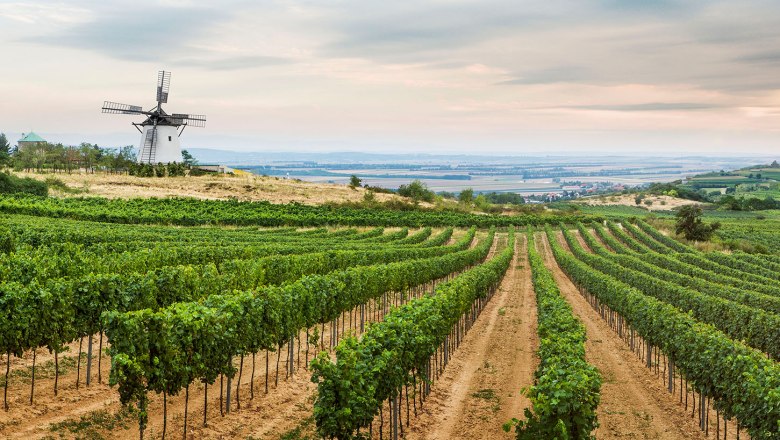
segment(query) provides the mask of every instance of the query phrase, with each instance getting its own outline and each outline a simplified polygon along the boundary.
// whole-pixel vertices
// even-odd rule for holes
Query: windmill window
[[[168,136],[168,141],[172,141],[172,136]]]

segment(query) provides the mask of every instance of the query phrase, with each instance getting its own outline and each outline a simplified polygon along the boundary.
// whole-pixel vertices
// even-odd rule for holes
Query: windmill
[[[166,71],[159,71],[158,76],[156,96],[157,106],[147,111],[143,110],[141,106],[131,105],[108,101],[104,101],[101,113],[116,114],[146,115],[146,119],[140,123],[132,123],[142,135],[140,152],[137,162],[150,164],[159,163],[182,162],[179,138],[187,126],[204,127],[206,119],[205,115],[166,113],[160,106],[168,101],[171,73]]]

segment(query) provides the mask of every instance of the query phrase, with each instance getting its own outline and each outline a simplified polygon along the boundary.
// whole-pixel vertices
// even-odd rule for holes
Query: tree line
[[[21,148],[11,146],[5,134],[0,132],[0,167],[11,167],[18,171],[48,171],[69,173],[73,171],[85,170],[89,172],[101,171],[117,173],[124,172],[150,177],[161,173],[153,167],[147,169],[137,166],[137,154],[134,146],[126,146],[118,148],[101,147],[97,145],[84,142],[76,146],[43,142]],[[182,166],[169,170],[170,166],[163,167],[163,175],[184,175],[183,168],[188,168],[196,163],[195,159],[184,149]]]
[[[11,147],[5,134],[0,133],[0,165],[12,167],[17,170],[32,171],[39,171],[70,172],[82,169],[92,172],[96,170],[102,170],[116,172],[125,171],[138,160],[135,151],[131,145],[119,148],[107,148],[85,142],[75,146],[56,143],[42,142],[22,148]]]

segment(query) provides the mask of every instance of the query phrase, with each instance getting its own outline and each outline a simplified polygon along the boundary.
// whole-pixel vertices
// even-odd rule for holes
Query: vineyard
[[[650,438],[780,439],[780,255],[701,252],[641,220],[580,214],[501,216],[429,211],[399,211],[184,199],[57,199],[3,195],[0,201],[0,344],[4,411],[0,411],[0,436],[7,438],[250,438],[400,439],[488,438],[543,439]]]

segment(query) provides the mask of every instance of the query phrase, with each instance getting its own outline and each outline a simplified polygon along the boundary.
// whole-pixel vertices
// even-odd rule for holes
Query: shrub
[[[427,185],[421,181],[416,179],[407,185],[401,185],[398,190],[399,195],[410,198],[416,202],[422,201],[429,202],[433,202],[435,197],[435,193],[428,189]]]
[[[48,185],[44,182],[39,181],[31,178],[20,178],[11,174],[8,172],[2,172],[0,175],[0,193],[12,194],[13,193],[25,193],[32,194],[44,197],[48,195]]]

